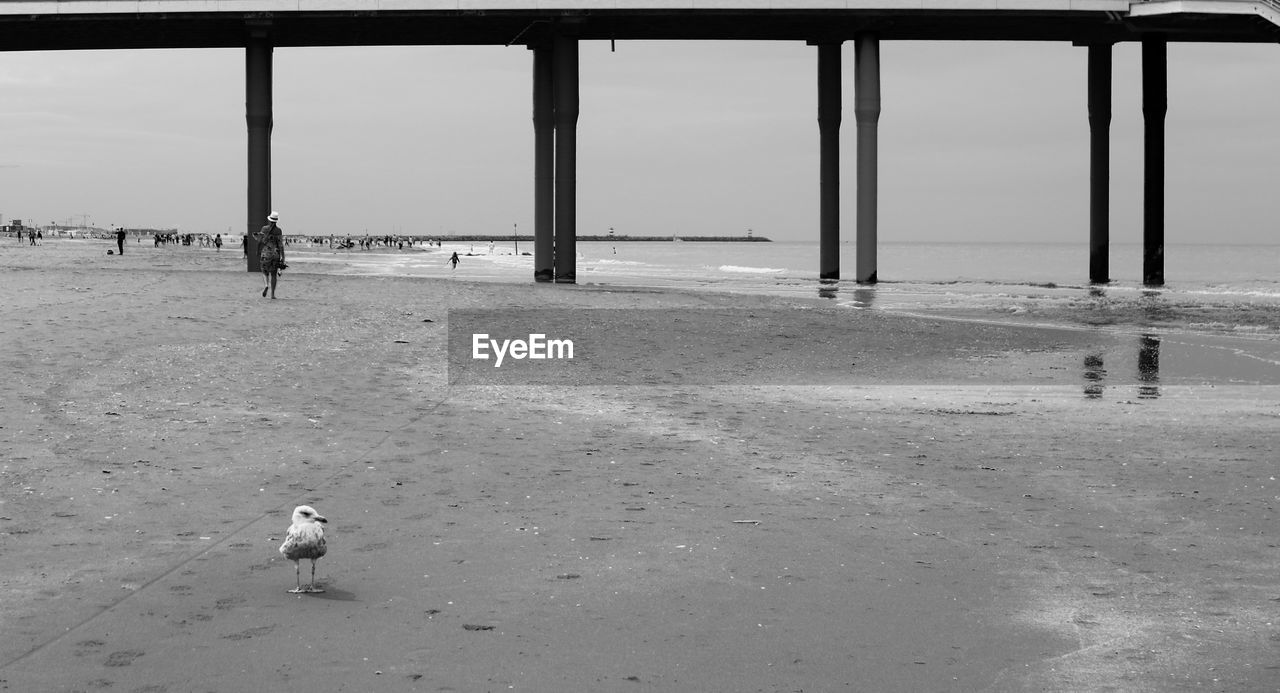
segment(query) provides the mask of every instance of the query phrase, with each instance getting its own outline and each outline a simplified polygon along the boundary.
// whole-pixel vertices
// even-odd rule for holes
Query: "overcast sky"
[[[274,60],[273,204],[287,233],[419,234],[533,232],[533,147],[530,51],[517,47],[277,48]],[[681,234],[758,234],[781,240],[816,240],[818,219],[818,131],[816,121],[816,48],[799,43],[623,42],[582,43],[578,189],[578,233]],[[212,50],[0,53],[0,213],[5,221],[181,228],[190,232],[243,233],[246,201],[244,51]],[[1088,241],[1088,128],[1086,106],[1086,49],[1063,44],[883,42],[881,47],[883,107],[880,128],[880,241]],[[1170,45],[1166,226],[1168,242],[1280,242],[1280,45]],[[1112,138],[1112,241],[1141,242],[1142,130],[1139,46],[1116,46]],[[856,131],[853,113],[853,43],[845,46],[842,239],[854,240]]]

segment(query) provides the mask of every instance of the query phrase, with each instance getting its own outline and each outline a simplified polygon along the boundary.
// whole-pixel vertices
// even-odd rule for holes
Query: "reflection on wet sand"
[[[860,285],[855,285],[852,294],[852,306],[859,308],[871,308],[875,298],[875,289]],[[839,280],[824,279],[819,281],[818,296],[825,299],[837,299],[840,291]]]
[[[1139,341],[1138,368],[1139,387],[1138,392],[1138,398],[1151,399],[1160,397],[1159,378],[1160,350],[1160,339],[1157,335],[1149,334],[1142,334]]]
[[[821,279],[819,285],[818,292],[819,298],[832,299],[836,299],[839,291],[839,284],[838,280],[826,279]]]
[[[1102,353],[1092,353],[1086,355],[1084,359],[1084,378],[1086,382],[1084,388],[1084,393],[1087,398],[1100,398],[1105,388],[1104,383],[1106,372]]]
[[[1152,334],[1142,334],[1138,341],[1137,369],[1138,397],[1142,399],[1154,399],[1160,397],[1160,336]],[[1094,352],[1085,355],[1083,363],[1083,377],[1085,381],[1083,392],[1086,398],[1093,399],[1101,398],[1106,388],[1107,371],[1103,353]]]

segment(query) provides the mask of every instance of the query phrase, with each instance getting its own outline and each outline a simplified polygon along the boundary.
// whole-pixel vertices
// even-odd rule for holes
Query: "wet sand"
[[[29,691],[501,691],[1100,691],[1268,691],[1280,688],[1275,454],[1280,445],[1280,390],[1257,359],[1236,367],[1204,355],[1203,337],[1115,320],[1104,329],[1060,329],[897,316],[793,299],[621,289],[285,273],[276,301],[260,298],[261,278],[242,272],[238,253],[130,247],[122,258],[49,242],[44,248],[0,247],[3,284],[0,500],[0,690]],[[626,381],[449,383],[449,311],[493,309],[619,309],[621,323],[599,333],[605,353],[628,353],[638,332],[746,356],[633,359]],[[291,596],[293,565],[276,553],[294,506],[306,502],[329,518],[329,551],[316,572],[324,594]],[[783,381],[741,375],[754,353],[788,374]],[[698,311],[699,320],[651,324],[655,311]],[[742,309],[768,316],[768,330],[744,328]]]

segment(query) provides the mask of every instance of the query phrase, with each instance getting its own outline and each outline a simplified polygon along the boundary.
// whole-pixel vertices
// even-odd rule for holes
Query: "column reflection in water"
[[[1138,377],[1139,381],[1138,396],[1143,399],[1152,399],[1160,397],[1159,376],[1160,340],[1157,335],[1149,334],[1142,334],[1139,341],[1138,366]]]
[[[833,299],[837,298],[839,290],[839,281],[834,279],[820,279],[818,294],[820,298],[829,299]]]
[[[1142,334],[1138,341],[1137,367],[1138,399],[1154,399],[1161,396],[1159,371],[1160,351],[1160,339],[1158,335],[1150,334]],[[1105,382],[1108,374],[1105,364],[1104,353],[1094,352],[1085,355],[1083,362],[1083,375],[1084,383],[1083,392],[1086,398],[1097,399],[1103,396],[1105,389]]]
[[[1084,356],[1084,367],[1083,376],[1085,381],[1084,394],[1087,398],[1094,399],[1101,398],[1105,388],[1104,384],[1106,372],[1102,353],[1091,353]]]
[[[852,307],[863,309],[868,309],[872,307],[876,296],[876,289],[860,285],[855,285],[852,291]],[[818,291],[818,297],[826,299],[837,299],[840,294],[840,280],[820,280]]]

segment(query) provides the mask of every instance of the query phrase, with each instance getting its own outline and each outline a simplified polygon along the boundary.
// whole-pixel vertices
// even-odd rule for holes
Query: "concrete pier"
[[[556,283],[576,283],[576,128],[579,112],[579,49],[576,37],[559,34],[554,39],[554,62],[555,138],[555,225],[554,274]]]
[[[838,280],[840,275],[840,128],[842,117],[841,46],[840,42],[818,43],[818,117],[820,146],[819,169],[819,198],[820,280]]]
[[[878,187],[878,121],[881,110],[879,37],[872,34],[859,34],[855,40],[855,112],[857,136],[856,282],[861,283],[874,283],[878,280],[877,259]]]
[[[1088,49],[1087,84],[1088,118],[1090,129],[1090,197],[1089,201],[1090,239],[1089,279],[1092,284],[1104,284],[1109,282],[1109,197],[1110,127],[1112,112],[1112,44],[1089,44]]]
[[[820,155],[819,278],[832,281],[840,279],[840,201],[841,46],[855,41],[856,189],[856,282],[870,285],[878,281],[878,123],[881,105],[879,41],[1001,41],[1068,42],[1089,47],[1090,191],[1090,282],[1109,283],[1109,137],[1112,45],[1141,41],[1143,60],[1144,161],[1143,282],[1150,287],[1164,284],[1164,121],[1167,108],[1167,41],[1275,44],[1280,15],[1275,1],[1224,0],[1195,2],[1104,0],[1062,2],[967,0],[831,3],[821,0],[800,0],[767,7],[752,3],[677,4],[599,0],[542,0],[533,4],[478,0],[463,7],[429,0],[398,0],[392,8],[350,0],[332,0],[318,6],[247,0],[236,3],[142,3],[132,0],[69,3],[64,0],[28,0],[0,4],[0,50],[21,51],[245,48],[246,54],[246,118],[248,129],[247,234],[257,231],[271,208],[272,52],[276,47],[448,45],[530,46],[533,50],[535,280],[576,283],[576,125],[579,113],[579,41],[807,41],[818,46]],[[258,270],[256,243],[248,241],[249,270]]]
[[[272,76],[273,48],[267,26],[250,27],[246,48],[246,116],[248,137],[247,176],[247,212],[246,243],[247,269],[251,272],[261,271],[257,244],[252,235],[264,226],[271,207],[271,158],[270,141],[273,122],[272,93]]]
[[[555,215],[555,160],[554,83],[553,49],[549,46],[532,47],[533,59],[533,88],[534,158],[534,279],[539,282],[553,282],[555,277],[554,251],[555,247],[554,225]]]
[[[1165,164],[1164,159],[1165,131],[1164,122],[1167,109],[1167,43],[1163,38],[1153,37],[1142,40],[1143,113],[1144,117],[1143,265],[1143,283],[1147,286],[1162,286],[1164,282],[1164,180]]]

